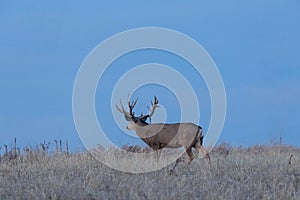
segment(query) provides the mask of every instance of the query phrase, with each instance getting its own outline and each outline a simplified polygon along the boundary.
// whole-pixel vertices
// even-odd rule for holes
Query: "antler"
[[[134,118],[134,114],[133,109],[135,106],[137,102],[138,98],[136,98],[136,100],[131,103],[130,102],[130,97],[128,94],[128,99],[127,100],[128,106],[130,110],[130,116],[131,114]]]
[[[127,104],[128,102],[129,112],[125,111],[123,104],[120,98],[120,104],[121,108],[120,108],[116,105],[115,105],[118,111],[124,114],[125,118],[127,121],[131,121],[134,117],[135,118],[134,114],[133,109],[135,106],[137,102],[138,98],[134,101],[131,104],[130,101],[130,97],[128,94]]]
[[[152,108],[150,109],[148,105],[148,108],[150,112],[150,113],[146,115],[142,115],[138,118],[146,120],[147,118],[148,117],[149,117],[150,123],[151,125],[151,120],[152,122],[151,118],[154,113],[155,110],[158,106],[159,108],[158,101],[158,100],[156,96],[154,96],[154,102],[151,101]]]
[[[152,115],[153,115],[155,110],[158,106],[158,100],[156,96],[154,96],[154,104],[151,100],[152,109],[151,107],[151,111],[149,108],[148,106],[148,108],[150,111],[149,116],[150,120],[151,120]]]
[[[125,111],[121,98],[120,100],[120,104],[121,108],[116,105],[115,105],[118,111],[124,114],[124,116],[127,121],[131,121],[135,119],[136,117],[134,115],[133,109],[135,106],[137,102],[138,98],[134,101],[130,102],[130,96],[128,95],[127,103],[129,108],[129,112]],[[150,125],[151,123],[151,118],[154,113],[155,110],[158,106],[159,108],[158,101],[158,100],[156,96],[154,96],[154,102],[151,101],[151,106],[152,104],[151,110],[148,106],[149,112],[150,110],[149,114],[145,115],[140,114],[142,115],[141,116],[137,118],[144,121],[149,117],[150,121]]]

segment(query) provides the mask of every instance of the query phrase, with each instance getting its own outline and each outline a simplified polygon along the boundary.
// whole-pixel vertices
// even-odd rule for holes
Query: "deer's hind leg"
[[[208,152],[202,145],[201,143],[200,145],[200,141],[198,141],[195,146],[196,149],[204,155],[206,159],[210,162],[210,157]]]
[[[186,152],[189,158],[188,163],[189,165],[191,163],[194,158],[194,155],[192,151],[192,147],[190,147],[186,149]]]

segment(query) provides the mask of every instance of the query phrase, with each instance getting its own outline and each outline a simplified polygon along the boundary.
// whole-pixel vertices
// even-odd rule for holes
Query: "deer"
[[[120,98],[120,108],[116,104],[116,109],[123,114],[126,120],[130,122],[126,128],[129,130],[134,130],[137,136],[147,144],[153,151],[157,151],[164,148],[179,148],[184,147],[185,152],[188,156],[188,165],[191,163],[195,156],[194,155],[192,149],[193,148],[201,152],[210,163],[210,157],[208,152],[202,145],[204,136],[202,131],[202,127],[197,125],[193,123],[175,123],[173,124],[155,123],[152,124],[151,119],[154,113],[156,108],[159,107],[158,100],[156,96],[154,96],[154,102],[151,101],[152,108],[148,108],[150,113],[145,115],[141,114],[138,118],[133,111],[134,108],[137,102],[138,98],[134,101],[130,102],[130,96],[128,96],[127,103],[129,108],[129,112],[126,111]],[[145,122],[149,118],[150,123]],[[180,162],[178,159],[176,163]]]

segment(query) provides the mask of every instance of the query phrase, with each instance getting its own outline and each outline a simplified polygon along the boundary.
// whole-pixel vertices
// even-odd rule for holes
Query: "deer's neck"
[[[135,125],[135,131],[138,136],[142,139],[145,140],[142,138],[147,138],[148,126],[149,124],[145,122],[137,122]]]
[[[137,126],[143,127],[148,125],[148,123],[144,121],[140,120],[139,119],[136,123],[136,127]]]

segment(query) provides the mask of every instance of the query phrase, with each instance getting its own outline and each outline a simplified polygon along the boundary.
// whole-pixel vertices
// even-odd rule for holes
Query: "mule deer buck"
[[[206,158],[210,161],[210,158],[207,150],[202,146],[203,140],[203,135],[201,127],[192,123],[187,123],[165,124],[159,123],[155,124],[151,124],[151,118],[155,110],[158,106],[158,99],[154,95],[154,102],[151,102],[152,105],[151,110],[148,106],[150,113],[136,117],[133,109],[137,103],[137,99],[131,103],[128,95],[128,102],[129,112],[125,111],[124,107],[120,98],[120,107],[116,106],[118,111],[124,114],[125,119],[131,123],[126,128],[130,130],[135,130],[136,134],[149,146],[155,151],[164,148],[177,148],[184,147],[185,151],[189,158],[188,165],[194,159],[194,155],[192,151],[192,147],[203,153]],[[150,125],[146,121],[148,117],[150,120]]]

